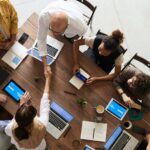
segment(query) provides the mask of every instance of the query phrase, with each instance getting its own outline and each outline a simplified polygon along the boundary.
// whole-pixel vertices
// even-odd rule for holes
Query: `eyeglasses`
[[[60,35],[64,33],[68,26],[68,23],[63,32],[59,32],[54,30],[50,27],[49,26],[49,30],[56,34],[60,34]]]

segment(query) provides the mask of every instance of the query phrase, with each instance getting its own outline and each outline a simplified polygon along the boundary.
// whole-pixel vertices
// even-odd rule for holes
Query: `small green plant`
[[[81,97],[82,98],[77,99],[77,103],[82,107],[85,107],[87,103],[86,99]]]

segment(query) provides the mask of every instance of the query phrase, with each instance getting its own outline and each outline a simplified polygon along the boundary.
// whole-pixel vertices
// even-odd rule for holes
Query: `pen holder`
[[[81,107],[85,107],[87,103],[86,99],[84,98],[80,98],[78,99],[77,100],[77,105],[78,103]]]

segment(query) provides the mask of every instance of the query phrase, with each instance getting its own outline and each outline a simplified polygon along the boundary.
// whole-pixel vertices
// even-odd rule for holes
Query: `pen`
[[[64,93],[76,96],[76,94],[72,92],[66,91],[64,91]]]
[[[94,127],[93,130],[93,138],[94,140],[95,129]]]

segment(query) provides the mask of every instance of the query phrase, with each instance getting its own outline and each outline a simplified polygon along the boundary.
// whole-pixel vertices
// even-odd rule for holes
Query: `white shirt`
[[[40,116],[38,117],[37,115],[36,118],[37,119],[42,122],[45,126],[46,127],[47,127],[49,115],[50,105],[48,97],[48,93],[44,93],[41,99],[40,108],[40,114],[39,112]],[[11,143],[15,145],[16,146],[18,150],[44,150],[46,146],[46,143],[44,138],[37,148],[31,149],[20,148],[19,146],[13,137],[12,131],[12,127],[15,121],[14,117],[10,123],[9,123],[5,129],[5,133],[9,136],[10,136],[11,140]]]
[[[77,35],[79,36],[83,36],[86,32],[87,30],[87,26],[83,16],[82,12],[78,6],[72,2],[66,1],[64,1],[60,0],[62,1],[57,1],[49,4],[41,13],[39,19],[38,38],[38,47],[40,55],[41,56],[45,56],[47,55],[46,46],[46,42],[47,34],[49,30],[49,26],[51,21],[51,17],[53,13],[60,11],[65,13],[66,15],[67,13],[68,21],[68,26],[64,33],[65,36],[69,38],[71,38]]]
[[[89,37],[85,38],[85,45],[90,46],[88,47],[93,48],[94,41],[96,37],[97,36],[91,36],[93,37]],[[122,52],[115,60],[115,66],[121,66],[124,60]]]

